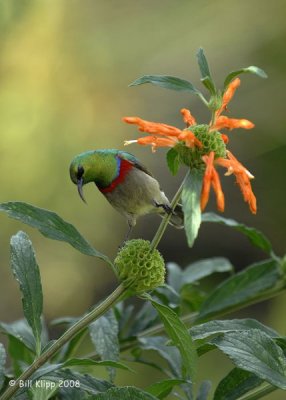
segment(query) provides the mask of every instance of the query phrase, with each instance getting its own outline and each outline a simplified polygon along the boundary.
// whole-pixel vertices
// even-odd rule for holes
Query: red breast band
[[[118,175],[108,187],[103,188],[99,188],[99,189],[102,193],[106,193],[111,192],[117,187],[117,185],[124,181],[125,178],[129,171],[133,168],[133,164],[126,160],[122,159],[120,159],[119,175]]]

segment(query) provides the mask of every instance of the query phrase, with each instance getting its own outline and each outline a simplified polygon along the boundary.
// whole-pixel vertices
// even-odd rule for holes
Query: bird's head
[[[117,156],[118,150],[109,149],[107,150],[98,150],[85,152],[74,157],[70,165],[70,176],[73,183],[77,185],[79,195],[84,202],[86,202],[83,193],[83,186],[88,183],[93,182],[99,187],[105,187],[109,185],[117,174],[118,172],[119,164]]]
[[[86,184],[95,180],[94,164],[92,161],[92,157],[94,152],[87,152],[76,156],[72,161],[70,165],[70,177],[73,183],[77,185],[78,192],[82,200],[86,203],[83,193],[83,186]]]

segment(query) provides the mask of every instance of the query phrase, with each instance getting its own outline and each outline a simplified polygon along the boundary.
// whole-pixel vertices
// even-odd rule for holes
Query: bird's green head
[[[93,182],[99,186],[104,187],[109,185],[117,171],[117,163],[116,156],[119,151],[109,149],[105,150],[88,151],[78,155],[74,157],[70,165],[70,176],[73,183],[77,185],[79,195],[85,203],[83,192],[83,186],[88,183]]]

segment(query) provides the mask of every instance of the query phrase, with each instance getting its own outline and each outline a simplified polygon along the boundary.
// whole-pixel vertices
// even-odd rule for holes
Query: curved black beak
[[[84,197],[83,192],[83,179],[81,176],[81,178],[77,180],[77,187],[80,198],[82,199],[84,203],[87,203]]]

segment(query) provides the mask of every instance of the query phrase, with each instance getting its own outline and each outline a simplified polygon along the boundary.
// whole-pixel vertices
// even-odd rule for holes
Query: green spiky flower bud
[[[209,125],[196,125],[189,128],[194,134],[198,140],[202,143],[202,148],[197,147],[191,148],[186,146],[183,142],[179,142],[174,148],[178,153],[183,163],[192,168],[203,170],[205,169],[205,164],[202,159],[202,155],[208,154],[212,151],[216,152],[215,153],[215,158],[226,158],[226,146],[223,140],[220,132],[216,131],[209,132]]]
[[[152,290],[164,283],[165,277],[165,264],[161,255],[157,249],[151,250],[151,242],[141,239],[134,239],[125,243],[125,244],[120,250],[115,259],[115,266],[117,267],[119,279],[137,293],[140,293]]]

